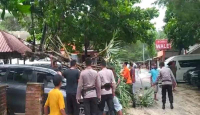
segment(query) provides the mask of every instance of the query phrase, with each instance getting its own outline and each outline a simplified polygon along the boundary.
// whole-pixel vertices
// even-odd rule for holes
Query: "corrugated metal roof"
[[[15,51],[21,54],[23,54],[27,51],[31,51],[32,50],[25,45],[18,39],[14,36],[4,31],[0,31],[0,53],[3,52],[15,52]]]
[[[189,47],[189,50],[186,52],[189,54],[191,54],[200,48],[200,44],[196,44],[194,45]]]

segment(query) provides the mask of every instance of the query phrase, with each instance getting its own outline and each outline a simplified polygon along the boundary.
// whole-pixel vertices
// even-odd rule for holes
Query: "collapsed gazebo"
[[[22,58],[25,53],[25,52],[29,51],[27,52],[31,52],[31,49],[29,48],[21,41],[13,35],[10,34],[4,31],[1,31],[0,29],[0,59],[8,60],[9,59],[11,60],[13,58]]]

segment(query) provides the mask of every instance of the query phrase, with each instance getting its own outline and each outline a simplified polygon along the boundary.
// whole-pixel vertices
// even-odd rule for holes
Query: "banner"
[[[171,44],[170,42],[169,44],[167,39],[160,39],[162,40],[157,40],[155,41],[156,49],[157,50],[167,50],[171,49]]]

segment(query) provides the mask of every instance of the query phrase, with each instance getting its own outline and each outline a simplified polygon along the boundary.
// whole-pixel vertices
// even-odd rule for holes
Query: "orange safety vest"
[[[125,67],[122,72],[122,75],[126,81],[127,84],[132,84],[132,80],[130,74],[130,70],[126,67]]]

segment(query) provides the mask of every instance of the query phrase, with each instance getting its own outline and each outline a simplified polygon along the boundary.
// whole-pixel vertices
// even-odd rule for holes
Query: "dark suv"
[[[0,65],[0,84],[7,85],[8,85],[7,94],[7,103],[9,113],[12,115],[15,113],[25,113],[25,107],[26,89],[26,84],[27,82],[31,82],[44,83],[44,94],[45,92],[44,99],[45,102],[49,91],[54,87],[52,79],[57,72],[51,69],[40,67],[31,66],[23,65]],[[65,87],[66,85],[66,79],[63,78],[63,83],[61,89],[62,94],[63,93],[65,99],[66,97]]]

